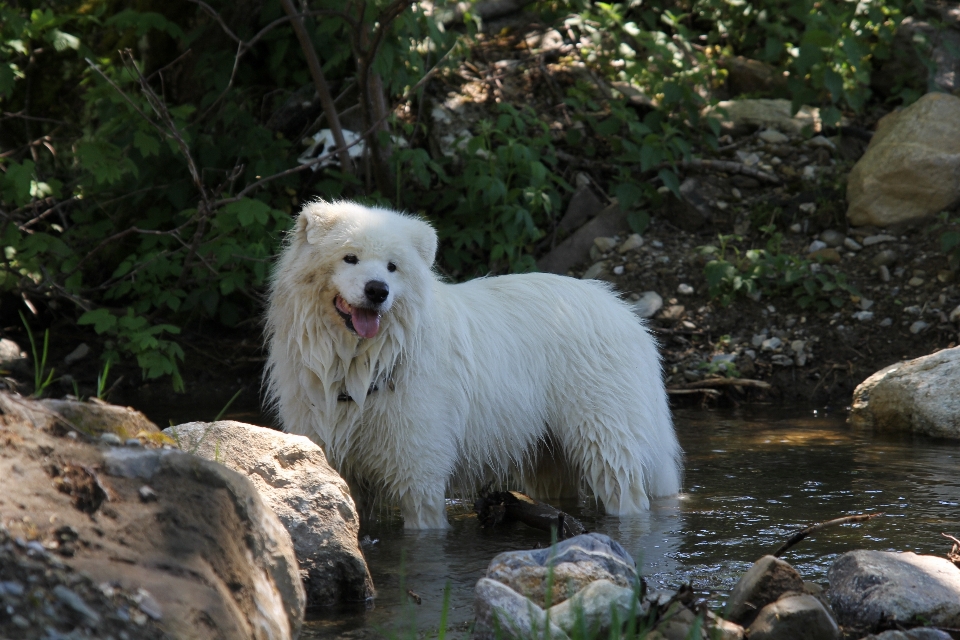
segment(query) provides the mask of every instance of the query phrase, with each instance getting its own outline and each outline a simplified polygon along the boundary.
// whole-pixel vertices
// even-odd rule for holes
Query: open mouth
[[[353,331],[363,338],[371,338],[375,337],[379,330],[381,316],[378,310],[352,306],[347,303],[341,296],[337,295],[334,300],[335,309],[344,321],[347,328]]]

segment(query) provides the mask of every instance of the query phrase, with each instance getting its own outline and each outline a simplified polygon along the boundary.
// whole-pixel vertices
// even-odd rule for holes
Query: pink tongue
[[[380,316],[375,310],[360,308],[354,308],[351,317],[353,326],[358,335],[364,338],[372,338],[379,332]]]

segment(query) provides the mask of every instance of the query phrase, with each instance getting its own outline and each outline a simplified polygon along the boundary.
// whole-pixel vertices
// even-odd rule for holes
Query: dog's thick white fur
[[[266,376],[268,394],[286,431],[311,437],[323,447],[331,463],[353,484],[375,486],[400,505],[406,529],[446,528],[445,491],[455,479],[476,482],[518,476],[527,492],[542,499],[572,492],[584,482],[611,514],[634,514],[649,508],[649,497],[676,494],[680,488],[681,453],[671,421],[655,343],[640,320],[602,283],[540,273],[483,278],[460,284],[446,284],[432,272],[438,237],[425,221],[392,211],[345,202],[316,202],[305,206],[280,256],[270,290],[266,329],[270,352]]]

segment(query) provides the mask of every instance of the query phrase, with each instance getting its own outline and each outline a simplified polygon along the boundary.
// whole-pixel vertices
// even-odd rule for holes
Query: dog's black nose
[[[385,301],[389,294],[389,287],[385,282],[373,280],[368,282],[365,286],[364,292],[367,299],[372,303],[379,304]]]

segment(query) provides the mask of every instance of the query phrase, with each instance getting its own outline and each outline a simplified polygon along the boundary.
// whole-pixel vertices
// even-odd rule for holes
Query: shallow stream
[[[687,581],[715,605],[721,605],[741,573],[757,558],[775,549],[794,531],[812,523],[858,513],[884,513],[870,522],[828,529],[800,543],[783,556],[808,580],[824,583],[827,569],[838,555],[855,547],[945,555],[951,544],[939,534],[960,535],[960,445],[920,438],[878,436],[848,427],[844,414],[753,407],[734,412],[682,410],[675,413],[676,427],[686,455],[685,490],[679,499],[657,501],[648,516],[632,519],[607,518],[591,503],[557,505],[580,518],[590,530],[604,532],[620,542],[636,559],[651,588],[674,588]],[[379,594],[373,609],[330,611],[310,616],[303,638],[353,637],[412,637],[411,630],[434,638],[442,616],[445,586],[450,585],[446,637],[464,637],[472,617],[473,587],[494,555],[503,551],[530,548],[548,541],[542,533],[519,524],[493,530],[480,530],[467,502],[450,502],[451,530],[440,533],[406,533],[398,516],[389,512],[363,532],[378,541],[364,549]],[[420,596],[421,605],[414,604],[407,589]]]

